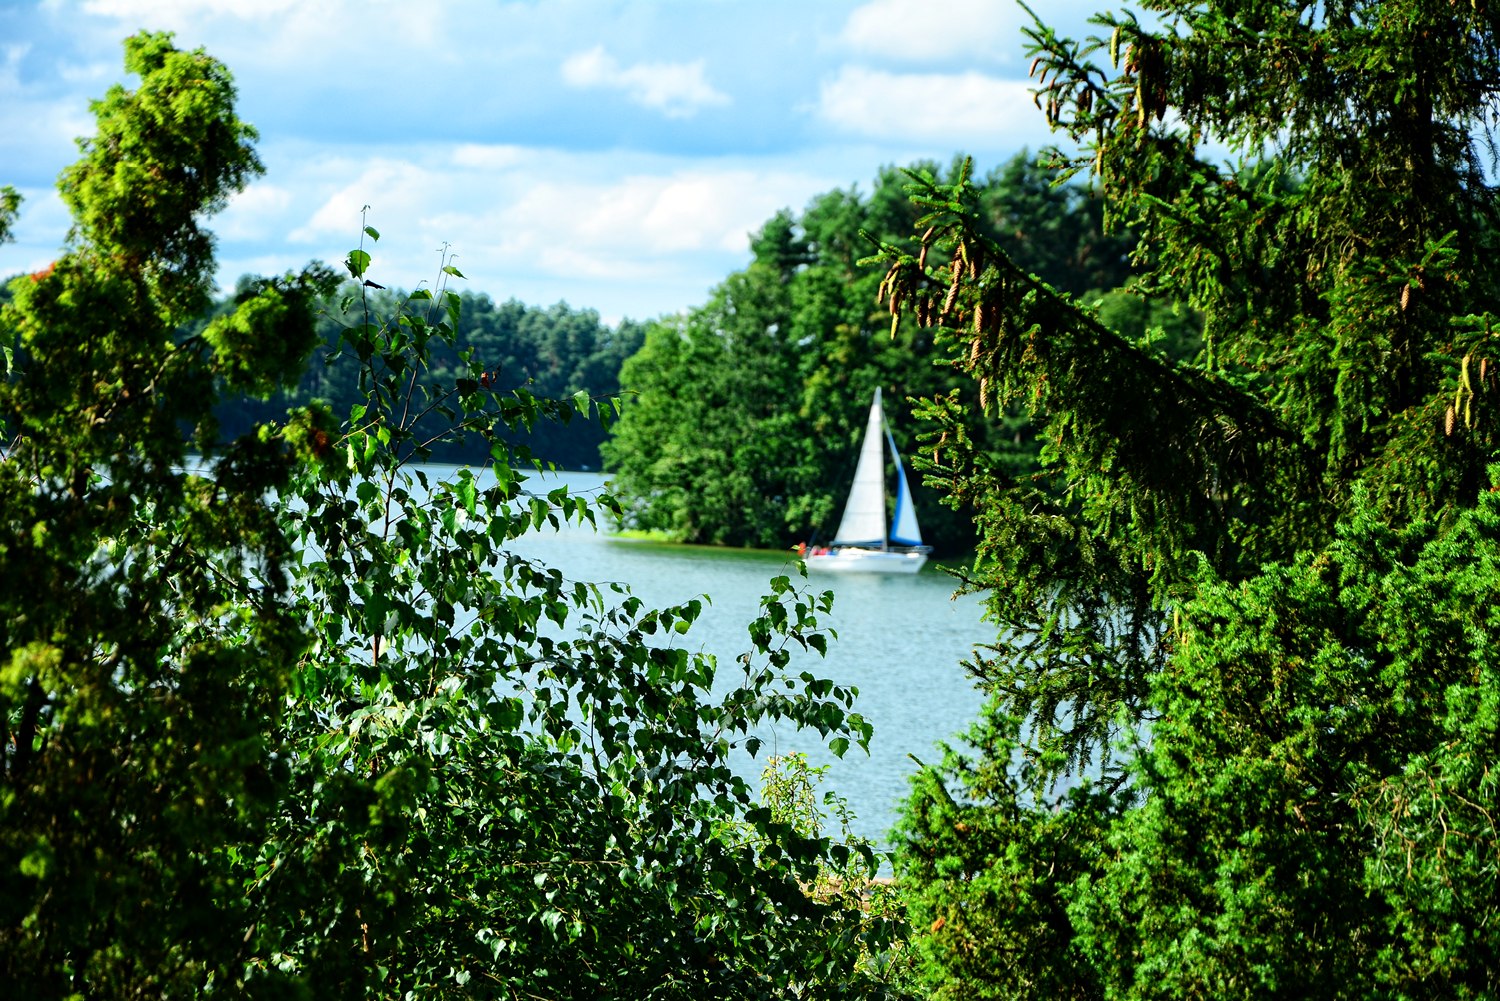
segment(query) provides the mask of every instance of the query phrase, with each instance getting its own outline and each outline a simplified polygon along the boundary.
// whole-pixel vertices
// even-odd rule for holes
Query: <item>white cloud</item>
[[[1017,16],[998,0],[979,9],[959,0],[924,0],[920,9],[894,0],[838,0],[833,4],[629,4],[598,0],[401,0],[38,0],[14,15],[1,0],[0,107],[0,180],[40,194],[28,201],[17,243],[0,248],[0,274],[52,253],[67,230],[65,212],[39,213],[57,170],[77,157],[71,137],[94,131],[87,104],[122,74],[119,39],[139,27],[176,30],[180,47],[204,47],[234,71],[244,118],[259,127],[267,174],[211,221],[227,281],[247,270],[277,272],[314,256],[336,264],[359,238],[362,205],[380,232],[374,280],[406,286],[435,273],[438,247],[451,244],[472,287],[533,302],[568,301],[614,315],[650,316],[701,302],[708,289],[747,261],[747,236],[779,208],[801,209],[816,194],[868,182],[880,165],[944,156],[961,147],[991,162],[1046,136],[1023,86],[1001,84],[996,40]],[[1061,16],[1086,0],[1048,0],[1047,17]],[[766,71],[765,52],[778,53],[776,73]],[[897,67],[938,76],[891,75]]]
[[[82,7],[85,13],[125,20],[155,21],[162,20],[177,22],[196,17],[217,17],[227,15],[248,20],[260,20],[285,13],[297,6],[300,0],[85,0]]]
[[[100,85],[106,86],[118,73],[116,65],[100,61],[74,64],[61,61],[57,66],[58,79],[72,86],[96,87]]]
[[[224,209],[212,219],[211,228],[221,239],[238,240],[278,240],[283,233],[278,227],[284,214],[293,204],[293,194],[284,187],[259,181],[233,195]]]
[[[454,149],[451,159],[452,164],[456,167],[490,170],[499,170],[513,167],[520,163],[527,153],[524,148],[512,145],[467,143],[460,145]]]
[[[698,169],[629,177],[613,182],[543,182],[530,189],[502,215],[504,231],[519,235],[519,241],[540,247],[557,243],[589,249],[622,265],[644,256],[674,255],[702,251],[743,252],[748,246],[748,235],[782,206],[804,203],[817,189],[817,181],[803,175],[736,169]]]
[[[204,48],[230,68],[241,85],[263,73],[294,73],[297,83],[334,80],[373,92],[397,79],[408,90],[417,73],[406,65],[422,56],[426,73],[444,62],[441,52],[433,51],[434,33],[445,29],[462,38],[458,28],[441,22],[441,0],[432,0],[418,13],[407,0],[322,0],[318,4],[292,0],[46,0],[58,9],[59,20],[71,17],[97,30],[113,22],[111,52],[118,60],[118,32],[144,29],[174,31],[179,48]],[[404,56],[393,61],[372,54],[398,51]],[[77,12],[67,10],[77,1]]]
[[[674,118],[691,117],[704,107],[725,105],[730,102],[729,96],[710,85],[705,74],[705,61],[701,59],[688,63],[639,63],[624,67],[600,45],[590,50],[574,54],[563,62],[561,70],[564,81],[575,89],[599,88],[620,90],[636,103]]]
[[[1021,30],[1034,22],[1016,0],[871,0],[851,11],[838,40],[845,46],[865,56],[927,63],[952,60],[1019,64],[1027,46]],[[1044,4],[1032,4],[1044,22],[1065,37],[1081,39],[1102,31],[1087,20],[1102,8],[1097,0],[1049,0]]]
[[[840,39],[858,52],[885,57],[926,61],[959,57],[976,57],[999,60],[1015,57],[1021,50],[1020,27],[1030,21],[1018,4],[988,0],[874,0],[850,12]]]
[[[372,279],[404,288],[437,275],[437,249],[446,245],[469,280],[461,286],[538,304],[564,299],[611,317],[644,317],[701,303],[709,288],[748,261],[748,237],[781,207],[802,208],[812,196],[850,181],[847,166],[830,171],[795,161],[728,160],[699,163],[680,157],[647,156],[618,151],[583,153],[554,149],[462,144],[454,146],[388,147],[364,160],[316,155],[300,145],[265,151],[276,186],[257,183],[209,223],[221,236],[221,280],[229,283],[246,270],[281,271],[311,257],[337,264],[358,239],[362,205],[371,204],[368,221],[383,234],[378,245],[365,244],[376,259]],[[285,248],[275,265],[262,249],[268,242]]]
[[[412,218],[444,188],[444,179],[433,171],[412,162],[379,158],[368,162],[360,173],[322,201],[321,205],[304,224],[293,229],[286,237],[291,243],[314,244],[331,239],[355,239],[359,231],[364,207],[369,205],[378,216],[386,218]],[[337,164],[325,164],[337,170]]]
[[[996,146],[1002,142],[1017,147],[1042,140],[1048,135],[1044,116],[1036,109],[1027,81],[1003,80],[972,71],[960,74],[899,74],[845,66],[837,76],[821,85],[818,113],[825,121],[844,132],[885,140],[920,140],[945,144],[951,148]]]

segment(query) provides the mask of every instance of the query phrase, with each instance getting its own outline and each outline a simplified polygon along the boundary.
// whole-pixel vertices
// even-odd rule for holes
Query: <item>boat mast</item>
[[[875,390],[870,423],[866,434],[888,435],[883,409],[882,390],[878,385]],[[886,497],[884,467],[884,456],[882,451],[879,467],[880,473],[880,502],[882,537],[881,542],[881,551],[889,551],[889,523],[886,517],[885,501]]]

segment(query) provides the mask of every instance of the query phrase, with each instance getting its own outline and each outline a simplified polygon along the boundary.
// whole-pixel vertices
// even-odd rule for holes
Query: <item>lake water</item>
[[[821,621],[838,634],[824,659],[813,653],[795,653],[791,666],[860,689],[856,707],[875,727],[868,756],[853,746],[841,761],[826,753],[816,731],[800,732],[790,727],[760,733],[766,743],[759,757],[797,750],[830,769],[823,786],[845,797],[857,819],[854,831],[884,846],[915,765],[909,754],[933,763],[936,743],[960,733],[976,715],[982,699],[959,664],[976,645],[994,640],[994,630],[982,622],[978,598],[952,599],[953,581],[930,566],[916,575],[812,574],[808,581],[817,589],[835,592],[833,611]],[[714,654],[725,672],[749,646],[747,629],[772,576],[797,573],[792,553],[675,545],[620,539],[587,526],[534,532],[515,543],[516,550],[581,581],[626,583],[649,607],[677,603],[705,594],[712,600],[684,639],[690,648]],[[606,478],[600,474],[566,473],[528,481],[526,487],[538,492],[564,482],[574,492],[598,489]],[[746,759],[743,774],[758,779],[760,764]],[[453,467],[430,466],[427,473],[435,478],[451,474]]]

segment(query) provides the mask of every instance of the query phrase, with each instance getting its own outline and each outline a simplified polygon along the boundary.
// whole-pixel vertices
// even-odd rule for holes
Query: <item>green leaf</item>
[[[371,256],[363,250],[356,249],[350,251],[346,258],[345,265],[351,275],[357,279],[362,277],[371,263]]]

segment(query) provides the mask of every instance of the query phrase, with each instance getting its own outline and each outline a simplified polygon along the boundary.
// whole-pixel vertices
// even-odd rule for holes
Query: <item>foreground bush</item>
[[[224,443],[210,414],[222,394],[269,395],[295,381],[316,339],[308,306],[337,285],[326,267],[243,284],[232,308],[193,336],[176,333],[208,306],[213,242],[198,222],[260,170],[226,70],[205,54],[176,51],[165,35],[137,35],[125,47],[138,89],[116,88],[95,107],[101,129],[60,185],[77,229],[53,269],[17,280],[2,318],[6,368],[0,391],[5,450],[0,477],[0,981],[21,997],[675,997],[856,996],[882,991],[860,959],[884,952],[891,927],[850,900],[807,893],[825,866],[873,871],[874,861],[777,817],[727,765],[767,719],[815,726],[838,754],[870,736],[849,691],[799,669],[793,655],[825,648],[815,619],[831,600],[777,577],[732,667],[681,646],[702,604],[650,610],[622,588],[573,581],[517,555],[510,544],[524,532],[613,509],[611,500],[537,489],[536,464],[508,443],[513,430],[593,405],[584,393],[563,404],[495,390],[477,359],[439,380],[426,366],[431,347],[452,340],[461,300],[446,287],[421,291],[380,316],[358,295],[345,304],[341,347],[360,361],[359,402],[345,415],[314,404]],[[443,440],[468,436],[488,443],[489,465],[434,483],[417,464]],[[349,277],[368,284],[369,252],[361,245],[344,262]],[[6,191],[0,223],[16,208]]]

